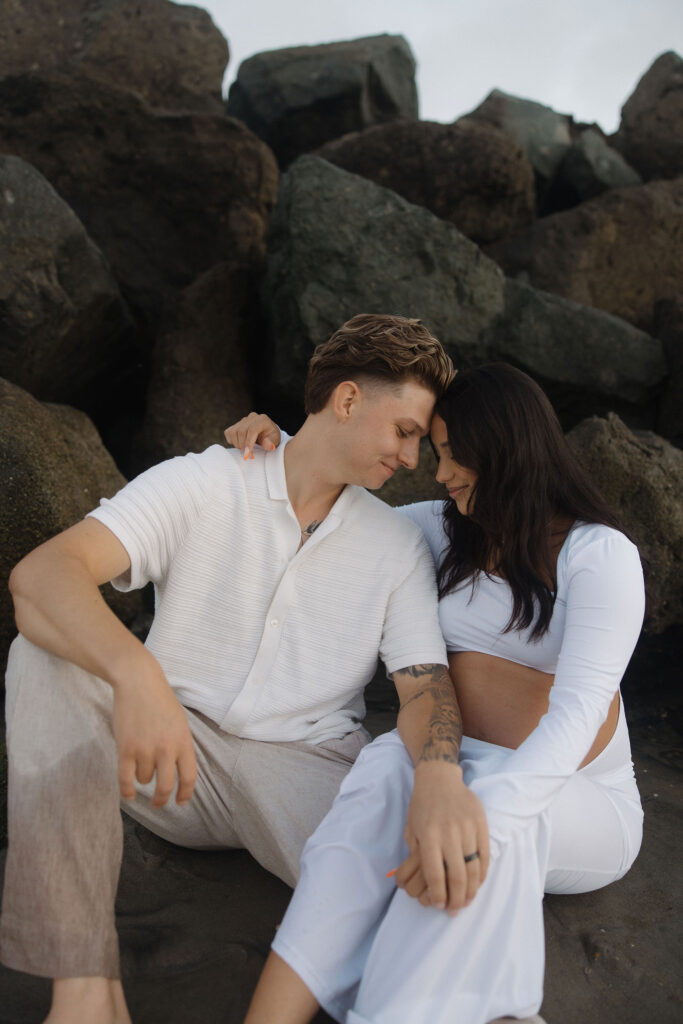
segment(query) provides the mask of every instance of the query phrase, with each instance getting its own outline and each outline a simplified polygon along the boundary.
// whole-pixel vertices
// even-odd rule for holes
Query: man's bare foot
[[[86,1021],[90,1024],[131,1024],[131,1019],[129,1015],[120,981],[99,977],[84,977],[80,978],[55,979],[53,986],[53,996],[51,1010],[44,1024],[82,1024]]]

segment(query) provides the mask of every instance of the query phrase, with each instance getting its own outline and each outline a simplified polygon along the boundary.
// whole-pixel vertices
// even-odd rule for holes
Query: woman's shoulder
[[[600,565],[607,567],[628,565],[641,572],[640,558],[637,546],[621,531],[613,527],[599,523],[589,523],[577,521],[570,530],[561,553],[560,561],[564,563],[566,570],[570,572],[578,570],[585,566],[596,567]]]
[[[419,526],[427,537],[432,536],[441,538],[445,536],[443,517],[444,501],[422,501],[396,507],[396,511],[410,519]]]
[[[419,527],[427,542],[437,565],[441,555],[448,542],[444,527],[443,511],[444,507],[444,501],[423,501],[397,507],[396,511],[414,523]]]

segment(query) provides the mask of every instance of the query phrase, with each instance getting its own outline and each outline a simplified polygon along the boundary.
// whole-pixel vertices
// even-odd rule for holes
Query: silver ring
[[[465,863],[472,862],[480,857],[479,851],[476,851],[468,855],[465,855],[464,858]]]

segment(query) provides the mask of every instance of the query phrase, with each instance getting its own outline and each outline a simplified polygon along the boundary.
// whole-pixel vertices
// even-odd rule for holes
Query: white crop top
[[[550,629],[538,642],[529,641],[530,630],[503,632],[510,617],[512,597],[507,581],[482,574],[475,584],[466,583],[440,601],[440,622],[448,651],[479,651],[554,674],[548,711],[520,747],[509,752],[495,772],[475,781],[472,786],[485,804],[491,837],[504,842],[513,830],[543,811],[566,778],[580,766],[605,718],[639,636],[644,612],[644,585],[638,550],[620,531],[598,524],[577,523],[569,532],[557,561],[557,594]],[[399,509],[422,528],[438,569],[448,544],[442,521],[443,501],[414,503]]]

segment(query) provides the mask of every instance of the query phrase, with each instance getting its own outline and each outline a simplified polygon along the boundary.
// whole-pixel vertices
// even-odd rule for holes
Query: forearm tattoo
[[[420,700],[431,700],[431,708],[428,721],[427,739],[418,760],[425,761],[441,760],[457,764],[462,734],[462,722],[452,681],[446,666],[431,664],[409,666],[392,674],[396,684],[402,680],[414,679],[425,680],[420,689],[401,705],[399,715],[412,704]]]

